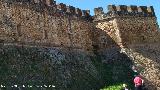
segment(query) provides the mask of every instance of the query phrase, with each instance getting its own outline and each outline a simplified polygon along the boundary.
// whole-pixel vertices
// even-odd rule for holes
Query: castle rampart
[[[133,62],[141,64],[144,68],[145,73],[143,73],[146,78],[150,80],[156,86],[160,85],[158,79],[157,72],[159,72],[159,58],[158,54],[160,50],[155,50],[158,48],[160,39],[160,34],[158,30],[157,18],[156,18],[153,6],[131,6],[121,5],[117,6],[113,5],[109,5],[107,14],[104,12],[102,7],[94,8],[95,15],[91,16],[89,10],[83,10],[76,8],[72,6],[68,6],[62,3],[57,4],[56,1],[50,0],[0,0],[0,42],[5,48],[2,47],[1,51],[2,55],[9,55],[8,52],[7,45],[14,45],[19,46],[25,46],[25,51],[29,52],[27,50],[28,46],[43,46],[38,49],[47,46],[52,48],[45,52],[50,52],[50,57],[55,60],[48,62],[50,65],[50,62],[56,63],[59,70],[59,65],[63,66],[61,61],[64,61],[70,64],[67,66],[73,66],[67,61],[66,57],[70,57],[71,62],[74,58],[81,62],[81,59],[87,60],[85,57],[90,58],[91,55],[101,59],[105,62],[110,60],[115,62],[117,62],[113,60],[123,60],[123,56],[128,55],[125,58],[127,61],[129,56],[131,57]],[[152,79],[152,73],[147,73],[152,71],[150,67],[151,65],[154,70],[154,76]],[[58,50],[66,53],[63,55],[57,55],[59,54]],[[18,51],[15,50],[16,53],[23,52],[23,47]],[[72,80],[69,70],[67,74]],[[30,55],[36,51],[36,50],[28,54]],[[78,56],[80,52],[83,57]],[[66,86],[69,82],[64,82]],[[75,54],[71,51],[76,50]],[[68,54],[69,51],[74,55]],[[125,55],[121,55],[123,51]],[[150,57],[149,53],[152,53],[151,57]],[[64,74],[66,69],[64,66]],[[131,49],[136,50],[131,52]],[[13,51],[13,56],[16,56]],[[58,65],[56,60],[59,60]],[[80,69],[75,66],[74,68]],[[7,53],[3,53],[4,50]],[[34,60],[37,57],[33,57]],[[86,73],[90,76],[91,74]],[[26,59],[30,62],[28,58]],[[79,64],[80,66],[83,62]],[[25,56],[25,53],[22,55]],[[133,48],[130,47],[133,46]],[[67,49],[68,50],[62,50]]]
[[[155,54],[160,51],[156,48],[160,45],[159,43],[160,39],[160,33],[158,29],[159,28],[153,7],[152,6],[146,7],[148,6],[131,6],[121,5],[117,6],[113,5],[109,5],[108,7],[108,11],[106,14],[103,10],[103,8],[99,7],[100,8],[95,8],[94,25],[98,28],[107,33],[106,37],[106,39],[108,34],[112,40],[116,42],[121,49],[121,51],[129,56],[135,64],[135,65],[139,65],[142,66],[138,68],[143,68],[143,72],[139,72],[147,79],[146,81],[146,86],[150,89],[148,90],[158,90],[157,87],[158,89],[160,83],[158,78],[160,77],[159,75],[155,75],[160,71],[156,66],[159,66],[159,60]],[[102,50],[100,51],[102,55],[109,59],[108,54],[110,57],[115,54],[114,59],[116,56],[116,52],[114,53],[112,52],[117,50],[111,47],[108,48],[102,47],[102,43],[99,43],[99,45]],[[109,46],[110,46],[110,43],[105,43]],[[102,42],[104,40],[102,40],[98,42]],[[101,37],[102,35],[101,36],[97,36],[97,37]],[[150,67],[151,68],[153,69],[151,71]],[[150,82],[152,82],[152,86]],[[155,53],[151,52],[154,51]],[[114,46],[114,44],[111,45]],[[151,73],[148,72],[153,72]],[[148,83],[147,80],[149,81]]]
[[[50,0],[46,0],[46,2],[39,0],[30,1],[28,0],[16,0],[10,1],[6,0],[0,2],[0,23],[1,21],[0,26],[1,26],[0,31],[0,38],[1,42],[5,43],[6,42],[11,43],[15,42],[19,43],[19,42],[23,43],[34,44],[33,43],[38,45],[41,44],[52,46],[62,46],[68,47],[79,48],[87,50],[91,49],[91,35],[90,31],[92,30],[92,26],[91,22],[88,18],[90,17],[89,12],[88,10],[81,10],[72,6],[66,6],[66,5],[62,3],[58,4],[55,4],[55,2],[51,2]]]
[[[17,4],[21,4],[25,5],[25,4],[29,5],[33,7],[34,6],[37,8],[42,8],[40,9],[48,8],[45,10],[54,10],[49,12],[53,14],[54,14],[58,12],[59,14],[60,12],[66,14],[75,15],[80,17],[84,16],[82,17],[89,17],[90,15],[90,11],[88,10],[82,10],[78,8],[76,8],[72,6],[68,6],[62,3],[57,4],[56,1],[50,0],[11,0],[13,1],[7,0],[2,0],[2,2],[5,2],[9,4],[13,4],[13,3]]]
[[[94,10],[95,14],[95,18],[94,21],[98,21],[110,18],[117,17],[121,17],[119,18],[124,17],[132,17],[130,18],[135,17],[155,17],[155,13],[153,7],[154,6],[148,6],[150,7],[144,6],[139,6],[139,7],[131,5],[132,6],[121,5],[117,6],[113,5],[108,5],[108,12],[106,13],[105,14],[102,7],[95,8]]]
[[[124,45],[140,43],[151,43],[158,42],[159,38],[156,36],[159,36],[158,27],[158,26],[154,10],[152,6],[146,7],[148,6],[139,6],[139,7],[131,5],[133,6],[120,5],[118,6],[113,5],[109,5],[108,8],[108,12],[106,13],[103,12],[103,8],[99,7],[100,8],[95,8],[94,12],[95,10],[94,22],[97,23],[97,27],[100,28],[105,31],[112,37],[113,37],[115,41],[121,45],[122,43],[124,47]],[[155,37],[157,38],[152,38]]]

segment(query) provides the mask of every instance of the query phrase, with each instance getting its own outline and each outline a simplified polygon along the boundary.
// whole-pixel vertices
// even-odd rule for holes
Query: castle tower
[[[96,27],[101,29],[107,32],[108,35],[113,38],[113,40],[117,42],[121,47],[126,46],[130,44],[136,43],[138,43],[136,44],[148,42],[147,43],[155,42],[157,40],[153,40],[152,36],[156,37],[155,36],[154,34],[158,31],[158,28],[157,19],[154,12],[153,6],[148,6],[150,7],[144,6],[129,6],[121,5],[117,6],[113,5],[108,5],[108,12],[106,13],[104,13],[102,8],[101,7],[97,8],[95,8],[95,12],[94,21],[96,25]]]

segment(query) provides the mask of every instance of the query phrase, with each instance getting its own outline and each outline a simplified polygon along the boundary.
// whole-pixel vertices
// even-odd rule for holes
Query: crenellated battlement
[[[150,7],[144,6],[138,6],[130,5],[132,6],[120,5],[117,6],[113,5],[108,5],[108,12],[106,13],[105,14],[102,7],[99,7],[94,9],[95,17],[96,21],[97,19],[99,20],[113,17],[124,16],[129,16],[144,17],[155,17],[155,14],[153,6],[148,6]]]
[[[91,16],[90,13],[90,11],[88,10],[82,10],[78,8],[71,6],[67,6],[66,4],[62,3],[56,3],[56,1],[50,0],[11,0],[13,1],[8,0],[4,0],[4,2],[11,4],[15,3],[18,4],[16,3],[20,4],[24,4],[35,5],[36,8],[47,8],[47,10],[51,10],[50,14],[51,13],[53,13],[53,15],[57,13],[63,13],[63,15],[67,14],[68,15],[73,15],[79,17],[85,17],[87,18]]]
[[[138,6],[130,5],[132,6],[121,5],[115,6],[117,5],[108,5],[108,12],[106,13],[105,14],[102,7],[95,8],[94,10],[95,16],[95,20],[99,20],[105,18],[103,19],[108,18],[109,18],[117,16],[129,16],[146,17],[155,17],[155,14],[153,6],[148,6],[150,7],[144,6]],[[62,3],[56,3],[56,1],[52,0],[11,0],[13,1],[9,0],[3,0],[7,3],[17,3],[24,4],[28,3],[30,5],[36,5],[36,8],[42,8],[46,7],[48,11],[49,10],[52,10],[49,12],[54,14],[53,15],[58,12],[59,13],[63,13],[63,15],[67,14],[68,15],[74,15],[78,17],[87,17],[87,18],[91,16],[89,10],[82,10],[78,8],[71,6],[67,6],[66,4]]]
[[[155,16],[155,12],[154,11],[153,6],[148,6],[150,7],[144,6],[136,6],[130,5],[132,6],[121,5],[117,6],[113,5],[108,5],[108,11],[111,12],[115,12],[119,15],[135,15],[136,14],[140,16],[149,16],[154,17]]]

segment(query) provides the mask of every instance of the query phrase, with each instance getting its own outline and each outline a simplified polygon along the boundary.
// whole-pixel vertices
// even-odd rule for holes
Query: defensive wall
[[[108,12],[106,13],[103,12],[103,8],[99,7],[100,8],[95,8],[95,17],[94,22],[96,23],[96,27],[101,29],[107,32],[107,34],[111,36],[119,45],[126,46],[130,44],[147,43],[153,43],[158,41],[159,40],[158,37],[159,36],[157,19],[155,15],[154,10],[152,6],[149,7],[145,6],[138,6],[140,7],[134,6],[127,6],[123,5],[117,6],[113,5],[109,5],[108,8]]]
[[[40,0],[11,0],[13,1],[7,0],[1,0],[0,5],[1,10],[0,11],[0,23],[1,21],[0,38],[1,42],[12,42],[17,43],[19,42],[23,44],[27,43],[28,44],[35,45],[39,45],[58,46],[70,47],[84,49],[91,49],[91,35],[90,31],[92,30],[92,25],[89,19],[90,16],[88,11],[86,10],[81,10],[72,6],[66,6],[65,4],[61,3],[57,5],[51,0],[42,1]]]
[[[91,57],[97,58],[99,56],[98,60],[100,59],[103,63],[114,62],[122,62],[119,66],[127,65],[127,68],[131,69],[133,65],[141,70],[137,70],[144,78],[146,82],[146,86],[151,90],[158,90],[160,87],[160,78],[159,74],[160,60],[159,54],[160,50],[158,48],[160,44],[160,36],[159,29],[156,16],[154,10],[152,6],[147,7],[145,6],[129,6],[121,5],[117,6],[113,5],[108,5],[108,12],[106,13],[103,12],[103,8],[99,7],[94,9],[95,15],[93,16],[89,15],[90,10],[82,10],[78,8],[71,6],[67,6],[63,3],[57,4],[52,0],[0,0],[0,40],[1,46],[0,51],[1,55],[0,59],[3,63],[1,69],[5,71],[7,67],[8,71],[4,73],[1,77],[4,75],[6,76],[1,83],[10,85],[15,81],[15,83],[26,84],[30,83],[39,84],[43,81],[43,83],[50,83],[55,84],[57,90],[64,90],[64,88],[68,90],[81,90],[82,88],[86,88],[86,90],[92,90],[100,87],[96,85],[97,82],[102,83],[101,79],[101,75],[96,68],[92,61]],[[115,65],[113,72],[113,80],[116,81],[117,74],[126,73],[126,72],[122,70],[122,73]],[[133,64],[127,64],[130,59]],[[27,70],[26,73],[22,71]],[[91,81],[94,83],[87,83]],[[77,77],[79,75],[82,77]]]
[[[109,36],[114,40],[119,47],[121,52],[127,55],[133,62],[137,69],[142,69],[138,71],[145,79],[147,81],[146,84],[149,90],[159,90],[159,83],[160,85],[159,78],[159,74],[158,74],[160,70],[159,67],[160,63],[159,60],[160,60],[158,55],[159,51],[158,46],[160,45],[159,40],[160,42],[160,31],[157,29],[159,28],[153,7],[152,6],[146,7],[148,6],[131,6],[121,5],[117,6],[113,5],[109,5],[108,8],[108,12],[106,13],[103,12],[103,8],[101,7],[95,8],[94,25],[99,29],[103,30]],[[117,51],[119,51],[119,49],[116,50],[109,47],[109,49],[102,47],[102,43],[101,45],[96,44],[101,47],[99,47],[99,51],[103,56],[104,60],[111,59],[107,57],[117,57]],[[105,40],[107,45],[109,45],[109,42],[106,42],[110,39],[105,38],[107,39]],[[103,39],[99,42],[103,42],[104,40]],[[103,36],[99,36],[100,39]]]

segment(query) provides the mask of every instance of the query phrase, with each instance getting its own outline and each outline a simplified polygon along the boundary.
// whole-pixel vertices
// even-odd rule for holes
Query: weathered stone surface
[[[112,20],[111,20],[107,22],[106,21],[100,22],[97,23],[96,27],[104,31],[105,33],[106,34],[110,36],[111,39],[112,37],[113,41],[111,42],[115,41],[113,42],[120,43],[121,41],[121,39],[119,35],[120,31],[118,29],[117,21],[118,20],[114,19]],[[100,42],[101,42],[101,41],[100,40]],[[110,45],[110,42],[109,43]]]
[[[123,41],[124,46],[126,43],[126,45],[131,44],[146,43],[151,43],[158,42],[160,40],[159,37],[158,27],[157,22],[155,17],[151,18],[153,17],[142,18],[136,17],[138,18],[119,18],[117,19],[117,23],[119,28],[120,34],[121,32],[121,37]]]
[[[148,88],[150,90],[158,90],[160,83],[160,73],[159,75],[160,69],[160,56],[159,58],[160,51],[158,47],[159,47],[159,44],[141,44],[137,45],[130,45],[129,48],[125,48],[124,51],[124,53],[128,55],[135,63],[135,64],[139,70],[138,71],[145,79],[145,84]]]
[[[90,56],[89,58],[88,54],[81,50],[75,49],[70,50],[65,48],[53,47],[52,48],[48,47],[44,48],[45,47],[36,47],[22,46],[4,45],[0,45],[0,63],[1,61],[0,70],[0,80],[1,78],[0,84],[4,86],[8,89],[14,89],[10,87],[13,85],[18,85],[18,88],[25,89],[21,86],[26,85],[24,86],[30,85],[37,90],[39,88],[36,86],[42,86],[41,88],[45,89],[58,90],[65,90],[63,89],[72,90],[82,90],[80,89],[85,88],[88,90],[94,89],[99,87],[100,83],[100,76],[96,68],[91,61]],[[56,87],[51,87],[49,88],[49,85],[53,85]],[[43,85],[47,85],[47,88],[46,87]],[[29,89],[28,87],[25,88]],[[99,82],[99,84],[96,83]]]
[[[50,0],[44,1],[46,0],[34,0],[34,2],[29,2],[29,0],[0,0],[0,43],[2,44],[0,48],[0,59],[2,63],[0,67],[1,71],[0,77],[1,83],[9,85],[18,83],[21,84],[40,84],[45,83],[50,84],[50,83],[55,85],[57,90],[62,90],[66,89],[73,90],[81,90],[85,88],[87,90],[99,89],[99,85],[95,85],[100,82],[100,76],[101,76],[95,67],[91,62],[91,56],[98,57],[96,58],[104,63],[114,65],[113,68],[109,68],[113,71],[111,79],[116,82],[120,78],[126,75],[124,67],[130,70],[131,65],[134,64],[140,69],[139,73],[144,76],[146,82],[146,86],[151,90],[156,90],[156,88],[160,88],[160,78],[159,74],[160,68],[159,56],[160,50],[158,49],[160,45],[160,34],[153,7],[152,6],[148,7],[142,6],[144,7],[131,6],[119,5],[121,6],[110,5],[108,14],[103,12],[102,8],[95,9],[95,16],[91,17],[88,10],[84,10],[76,9],[72,6],[67,6],[64,4],[57,5],[53,4]],[[128,82],[132,83],[130,76]],[[120,73],[121,77],[118,76]],[[123,53],[120,52],[121,49]]]
[[[146,87],[150,90],[158,90],[160,83],[160,78],[159,74],[160,70],[160,60],[159,56],[160,50],[158,49],[160,45],[160,33],[156,18],[153,14],[149,17],[149,12],[154,13],[153,6],[151,11],[151,7],[143,7],[141,6],[137,8],[137,6],[133,6],[127,7],[129,13],[126,13],[126,6],[117,6],[116,10],[115,8],[114,10],[115,5],[109,7],[110,13],[107,14],[108,16],[104,18],[105,17],[102,16],[106,14],[101,14],[95,17],[94,25],[99,29],[96,30],[102,30],[104,34],[105,35],[99,34],[94,34],[98,36],[95,37],[100,37],[107,38],[106,41],[110,39],[106,36],[108,36],[112,39],[112,43],[116,43],[117,44],[105,43],[105,45],[109,46],[113,46],[111,47],[103,47],[103,43],[101,43],[97,44],[102,48],[100,48],[101,50],[99,51],[104,59],[104,63],[105,62],[109,59],[110,60],[114,59],[116,63],[116,61],[119,57],[118,56],[119,48],[123,51],[124,49],[124,54],[130,57],[133,62],[133,66],[135,64],[139,70],[138,69],[139,72],[144,78],[146,82]],[[135,12],[138,12],[136,11],[145,13],[146,14],[137,13]],[[103,42],[103,40],[102,40],[98,42]],[[119,47],[117,48],[111,48],[113,47]]]
[[[63,46],[80,48],[87,49],[91,49],[91,45],[90,32],[92,29],[91,23],[84,20],[79,17],[77,18],[70,16],[61,15],[60,12],[58,15],[58,13],[54,15],[50,15],[46,12],[47,10],[48,9],[36,7],[39,9],[43,9],[38,12],[28,7],[31,7],[29,6],[24,7],[23,5],[19,4],[20,5],[12,4],[8,6],[7,3],[1,2],[0,3],[0,39],[5,42],[16,42],[33,43],[37,44],[41,43],[42,44],[46,44],[56,46]]]

